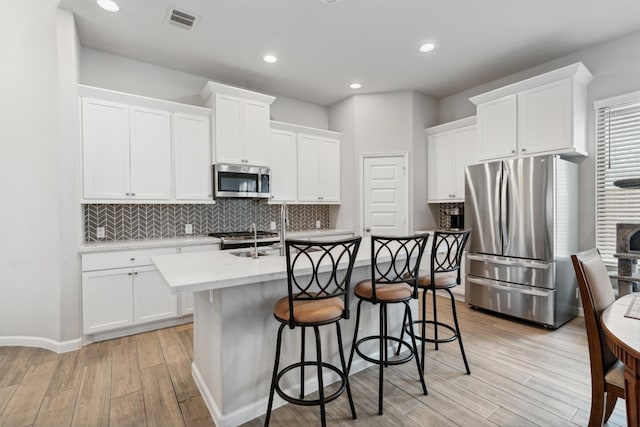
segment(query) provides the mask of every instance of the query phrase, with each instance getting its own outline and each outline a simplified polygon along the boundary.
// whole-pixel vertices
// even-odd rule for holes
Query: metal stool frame
[[[344,354],[339,320],[349,318],[349,297],[351,274],[362,237],[358,237],[329,242],[319,241],[285,240],[286,254],[289,320],[274,317],[281,323],[278,330],[274,368],[271,382],[265,426],[269,425],[275,392],[286,401],[294,404],[306,406],[319,405],[321,410],[321,425],[326,426],[325,404],[337,398],[346,390],[353,419],[357,418],[350,387]],[[302,300],[306,301],[327,299],[336,297],[343,297],[344,309],[339,317],[320,322],[300,322],[296,320],[293,301]],[[285,367],[278,372],[283,330],[286,325],[290,328],[301,327],[301,361]],[[322,361],[322,353],[319,326],[327,325],[335,322],[341,368]],[[280,379],[288,372],[299,367],[301,372],[300,399],[285,393],[279,385]],[[317,366],[319,399],[304,400],[304,370],[305,366]],[[325,397],[322,371],[324,367],[338,374],[341,384],[337,391]],[[305,361],[305,331],[308,326],[314,329],[317,361]],[[338,274],[338,264],[348,263],[347,268]],[[312,252],[321,252],[312,256]]]
[[[421,335],[416,337],[422,341],[421,358],[421,365],[424,370],[425,358],[425,342],[435,343],[435,350],[439,349],[439,344],[453,341],[457,339],[458,341],[466,372],[469,376],[470,371],[461,337],[454,296],[450,289],[461,283],[461,267],[463,252],[472,230],[468,229],[461,231],[435,231],[432,243],[430,279],[430,286],[418,285],[422,292],[422,320],[413,321],[412,323],[421,325]],[[437,317],[436,290],[445,290],[449,295],[451,302],[454,326],[438,321]],[[457,272],[456,284],[445,287],[435,287],[436,274],[446,273]],[[433,292],[433,320],[426,320],[426,301],[428,290]],[[445,338],[438,338],[438,328],[445,328],[453,334]],[[426,338],[426,327],[429,324],[434,326],[434,338]],[[412,333],[409,329],[410,320],[405,316],[403,332]],[[400,350],[399,346],[396,353]]]
[[[356,295],[359,299],[357,307],[356,322],[348,366],[349,371],[353,360],[354,352],[368,362],[379,365],[379,381],[378,414],[383,415],[383,394],[384,368],[390,365],[396,365],[408,362],[415,356],[419,377],[424,395],[428,394],[421,365],[419,361],[417,344],[413,333],[410,343],[389,335],[387,313],[387,305],[400,303],[405,305],[404,316],[412,320],[409,300],[417,298],[417,281],[420,262],[430,234],[426,233],[407,237],[395,237],[371,236],[371,268],[372,298],[366,298]],[[379,335],[369,336],[357,340],[358,329],[360,320],[361,306],[364,301],[380,305]],[[411,295],[407,298],[395,300],[380,300],[376,294],[376,286],[381,284],[388,285],[409,285],[412,289]],[[389,341],[398,343],[398,348],[404,346],[410,350],[410,354],[402,359],[389,360],[388,347]],[[375,359],[363,353],[358,347],[363,343],[372,340],[379,340],[379,358]],[[390,264],[385,270],[382,266],[388,262],[386,257],[390,257]]]

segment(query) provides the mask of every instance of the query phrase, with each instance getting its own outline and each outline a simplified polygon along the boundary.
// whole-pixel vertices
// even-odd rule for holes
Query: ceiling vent
[[[167,14],[167,22],[187,30],[193,30],[198,22],[198,16],[189,12],[182,11],[174,8],[170,7]]]

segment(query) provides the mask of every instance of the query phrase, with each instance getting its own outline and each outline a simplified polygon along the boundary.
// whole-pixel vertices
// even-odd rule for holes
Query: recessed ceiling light
[[[359,89],[363,86],[359,83],[352,83],[351,85],[350,83],[350,88],[353,89]]]
[[[322,2],[323,3],[328,5],[332,5],[336,4],[341,0],[321,0]]]
[[[272,55],[266,55],[264,56],[263,57],[263,61],[267,63],[274,63],[278,61],[278,59],[276,56]]]
[[[432,43],[424,43],[419,47],[419,51],[423,53],[429,52],[435,49],[435,45]]]
[[[117,12],[119,11],[119,7],[118,5],[115,1],[111,0],[96,0],[97,4],[103,9],[110,12]]]

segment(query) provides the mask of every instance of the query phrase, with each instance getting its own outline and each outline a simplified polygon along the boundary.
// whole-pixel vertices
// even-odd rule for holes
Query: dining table
[[[640,427],[640,296],[640,292],[626,295],[618,299],[603,311],[601,315],[601,322],[609,347],[613,352],[623,363],[625,367],[624,374],[624,382],[627,418],[627,427]]]

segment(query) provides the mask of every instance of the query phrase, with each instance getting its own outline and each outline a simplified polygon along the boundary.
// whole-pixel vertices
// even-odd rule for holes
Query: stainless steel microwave
[[[267,167],[243,165],[221,164],[215,164],[213,167],[213,180],[214,194],[216,198],[228,197],[231,198],[270,198],[269,179],[270,169]]]

